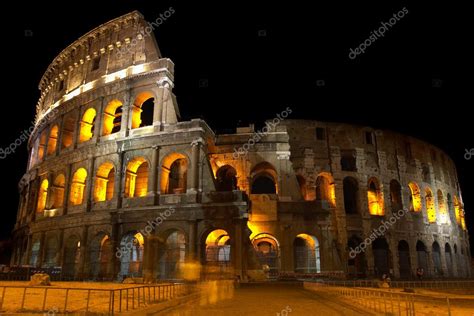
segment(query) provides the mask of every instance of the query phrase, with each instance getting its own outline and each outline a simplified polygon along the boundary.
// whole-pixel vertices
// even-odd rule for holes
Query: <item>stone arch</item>
[[[78,275],[78,271],[81,254],[81,242],[79,237],[75,235],[71,235],[66,239],[65,244],[63,262],[62,272],[62,276],[67,279],[75,279]]]
[[[320,247],[319,240],[314,236],[303,233],[304,234],[298,234],[294,240],[293,244],[294,254],[294,260],[295,264],[294,268],[296,273],[317,273],[321,272],[321,268]]]
[[[426,209],[428,220],[431,223],[436,223],[437,219],[436,213],[435,202],[433,194],[430,188],[426,186],[425,191],[425,201]]]
[[[411,266],[410,253],[409,246],[408,242],[404,240],[400,240],[398,244],[398,248],[399,268],[400,278],[407,279],[411,278]]]
[[[372,248],[374,260],[374,274],[379,277],[385,274],[389,275],[391,266],[391,255],[389,247],[386,238],[382,237],[378,237],[378,238],[374,240],[372,244]]]
[[[83,115],[80,124],[79,142],[81,143],[89,140],[93,137],[95,130],[94,132],[95,127],[96,115],[97,113],[95,109],[91,107],[86,110]]]
[[[367,271],[367,264],[365,255],[365,251],[358,251],[363,242],[361,238],[357,236],[353,235],[348,240],[349,255],[348,264],[348,273],[353,276],[357,278],[362,277],[366,277]]]
[[[449,277],[453,277],[454,275],[454,270],[453,265],[454,267],[453,257],[451,249],[451,247],[448,242],[445,245],[445,257],[446,265]]]
[[[298,174],[297,176],[296,174],[297,181],[299,186],[300,192],[304,200],[308,200],[308,192],[306,180],[304,176],[300,174]]]
[[[329,173],[323,172],[318,175],[316,179],[316,183],[315,187],[316,193],[316,200],[327,201],[330,207],[335,207],[335,186],[333,178]]]
[[[64,116],[64,117],[62,125],[62,129],[61,136],[62,134],[61,147],[62,149],[69,148],[73,143],[75,127],[75,117],[76,117],[75,113],[69,113]]]
[[[59,244],[56,235],[50,235],[46,237],[45,241],[44,258],[42,266],[43,267],[49,268],[56,267],[58,263],[57,263],[59,251]]]
[[[162,233],[164,243],[159,251],[159,275],[161,279],[176,279],[180,276],[180,272],[183,264],[185,263],[187,246],[186,243],[186,236],[185,232],[180,229],[168,229],[163,235]]]
[[[441,263],[441,252],[440,247],[437,241],[434,241],[432,245],[432,256],[434,272],[435,275],[440,276],[443,274]]]
[[[445,204],[444,196],[441,190],[438,190],[437,193],[438,210],[439,214],[439,220],[441,224],[445,224],[449,223],[449,215],[446,203]]]
[[[94,199],[96,202],[109,201],[113,198],[114,194],[115,176],[115,168],[113,162],[107,161],[100,165],[97,169],[96,173],[94,189]]]
[[[417,269],[423,269],[425,275],[429,275],[428,264],[428,255],[427,248],[424,243],[420,240],[418,240],[416,244],[417,259],[418,265]]]
[[[368,180],[368,188],[367,193],[369,213],[372,215],[381,216],[385,215],[384,204],[384,200],[383,195],[380,184],[377,178],[373,177]]]
[[[408,185],[410,192],[410,211],[415,212],[420,212],[422,208],[422,203],[420,191],[419,186],[414,182],[410,182]]]
[[[149,164],[146,158],[142,156],[138,156],[130,160],[127,164],[125,179],[125,190],[124,194],[126,198],[143,197],[147,195],[148,189]]]
[[[41,240],[37,239],[32,242],[32,244],[30,258],[29,263],[31,266],[36,267],[40,264],[39,259],[40,261]]]
[[[47,179],[43,179],[41,182],[38,192],[37,207],[36,209],[38,213],[39,213],[43,212],[46,208],[47,197],[48,197],[49,182]]]
[[[228,191],[237,190],[237,173],[234,167],[233,167],[229,165],[224,165],[217,170],[216,174],[217,182],[216,186],[217,191]]]
[[[137,94],[134,100],[131,111],[131,128],[134,129],[141,127],[148,126],[153,124],[153,113],[155,104],[153,103],[156,99],[154,94],[150,91],[144,91]]]
[[[63,207],[64,203],[65,185],[66,183],[64,174],[60,173],[62,174],[57,175],[53,182],[52,191],[52,208],[54,209]]]
[[[203,235],[204,240],[202,249],[203,253],[202,256],[204,268],[204,274],[209,278],[219,278],[223,276],[228,276],[229,278],[232,274],[232,263],[233,257],[232,240],[226,229],[216,228]]]
[[[59,130],[58,125],[54,125],[51,129],[49,133],[49,135],[47,147],[47,155],[51,155],[55,154],[57,146],[58,136]]]
[[[47,144],[47,130],[45,129],[41,132],[37,145],[37,161],[39,162],[43,160],[45,156]]]
[[[346,214],[360,214],[359,189],[358,181],[352,177],[345,177],[343,180],[343,190],[344,206]]]
[[[122,102],[116,99],[113,99],[106,105],[103,116],[103,120],[102,135],[104,136],[112,134],[120,131],[121,126],[122,112],[122,106],[123,106]]]
[[[401,186],[400,184],[397,180],[393,179],[390,182],[390,199],[391,203],[392,211],[397,211],[403,209],[402,195],[401,190]]]
[[[144,239],[143,235],[139,232],[130,232],[122,236],[120,244],[120,272],[119,274],[121,278],[130,277],[138,277],[142,275],[142,267],[144,247]]]
[[[90,277],[97,280],[104,280],[112,278],[112,268],[110,263],[112,263],[114,259],[114,254],[111,241],[109,235],[104,232],[99,232],[93,239],[89,247],[89,269]]]
[[[257,257],[261,266],[267,266],[270,276],[277,276],[280,269],[280,245],[276,237],[270,234],[266,233],[259,233],[250,240],[256,252]]]
[[[189,168],[189,160],[183,153],[172,152],[165,156],[162,161],[161,168],[160,186],[160,190],[162,194],[179,194],[186,193],[187,187],[187,179]]]
[[[268,162],[260,162],[252,168],[250,175],[251,181],[251,186],[250,194],[277,194],[278,190],[277,182],[278,176],[275,168]]]
[[[80,205],[83,203],[85,186],[86,186],[87,172],[84,168],[78,168],[75,172],[72,178],[70,196],[70,202],[74,205]]]

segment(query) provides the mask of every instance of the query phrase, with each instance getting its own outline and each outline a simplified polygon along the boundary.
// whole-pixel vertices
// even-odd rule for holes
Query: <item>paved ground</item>
[[[216,316],[223,315],[227,316],[238,315],[256,315],[263,316],[267,315],[296,316],[300,315],[304,316],[317,315],[323,316],[330,315],[369,315],[360,310],[356,310],[346,305],[342,305],[316,293],[306,291],[300,287],[294,286],[283,286],[276,284],[270,285],[260,285],[251,287],[247,286],[235,290],[231,299],[226,299],[220,300],[216,303],[202,305],[204,302],[197,302],[180,307],[176,309],[163,311],[160,315],[184,316],[193,315],[205,315]]]

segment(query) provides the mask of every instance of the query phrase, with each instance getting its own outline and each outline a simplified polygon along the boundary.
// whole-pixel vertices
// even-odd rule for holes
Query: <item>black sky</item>
[[[175,91],[183,119],[205,118],[213,129],[222,130],[251,122],[262,122],[289,106],[294,110],[291,117],[356,123],[391,129],[418,137],[439,146],[457,162],[469,228],[474,231],[474,218],[472,214],[474,186],[469,180],[474,174],[474,160],[464,160],[465,149],[474,148],[472,116],[466,108],[472,104],[472,81],[468,53],[472,57],[472,35],[468,31],[467,9],[449,2],[431,3],[427,5],[398,2],[391,4],[353,4],[320,2],[310,6],[307,1],[278,4],[274,1],[254,3],[217,1],[188,4],[183,1],[101,1],[62,2],[56,4],[17,2],[10,8],[12,23],[3,18],[3,114],[4,124],[0,125],[1,148],[6,147],[30,126],[39,94],[37,88],[39,80],[53,58],[64,48],[86,32],[111,19],[134,10],[139,10],[149,22],[172,6],[176,12],[155,30],[155,35],[163,56],[171,58],[175,64]],[[26,145],[22,145],[15,153],[0,161],[4,179],[1,192],[4,203],[0,239],[10,235],[16,215],[18,202],[17,183],[26,168]],[[410,12],[354,60],[348,59],[349,49],[357,46],[384,22],[404,7]]]

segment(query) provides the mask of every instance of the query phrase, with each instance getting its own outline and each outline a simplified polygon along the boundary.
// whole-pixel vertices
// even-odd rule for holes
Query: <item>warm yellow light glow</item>
[[[439,221],[441,224],[445,224],[449,223],[449,216],[444,198],[444,197],[441,190],[438,190],[437,195],[438,203]]]
[[[46,131],[43,131],[40,136],[40,138],[38,146],[38,154],[37,158],[39,162],[40,161],[43,160],[46,148],[47,138],[47,136]]]
[[[80,129],[79,142],[84,142],[89,140],[93,137],[96,112],[94,108],[90,108],[86,110],[80,123]]]
[[[316,238],[307,234],[300,234],[295,237],[303,239],[309,248],[314,249],[317,247],[315,246],[320,246],[316,244],[317,242]]]
[[[49,183],[47,179],[44,179],[41,183],[40,188],[38,194],[37,208],[37,212],[43,212],[45,209],[47,198]]]
[[[64,117],[62,129],[62,148],[67,148],[71,146],[73,142],[73,138],[75,127],[75,117],[73,114],[69,114]]]
[[[136,197],[141,197],[146,196],[148,188],[148,164],[145,158],[141,157],[136,157],[128,163],[126,172],[125,191],[125,196],[129,198]]]
[[[454,198],[454,206],[456,222],[460,225],[462,224],[461,213],[461,206],[457,197],[455,195]]]
[[[187,184],[186,182],[187,174],[187,161],[186,157],[182,154],[178,153],[171,153],[163,159],[161,171],[160,188],[162,194],[185,193]]]
[[[420,190],[417,184],[412,182],[411,181],[408,185],[410,189],[411,194],[410,197],[411,203],[410,207],[410,211],[419,212],[422,208],[422,204]]]
[[[140,233],[136,233],[134,236],[138,243],[140,247],[143,247],[144,245],[144,238],[142,234]]]
[[[57,144],[58,134],[58,130],[59,130],[57,125],[55,125],[51,128],[47,147],[47,154],[50,155],[55,153]]]
[[[103,128],[102,135],[107,135],[111,134],[114,128],[116,122],[113,122],[120,119],[122,114],[117,110],[122,106],[122,102],[121,102],[117,100],[111,100],[113,101],[109,102],[105,109],[103,117]],[[120,124],[120,120],[118,123]]]
[[[115,177],[113,164],[110,162],[104,162],[98,169],[96,175],[95,187],[94,192],[94,200],[98,202],[103,201],[110,200],[113,198],[114,190],[114,183]]]
[[[52,208],[56,209],[59,208],[63,207],[64,199],[65,180],[65,176],[63,174],[59,174],[55,179],[53,183],[52,191],[53,197],[53,203]]]
[[[84,190],[86,184],[87,172],[84,168],[79,168],[74,174],[72,179],[70,197],[70,201],[72,205],[78,205],[82,204],[83,200]]]
[[[206,246],[223,246],[229,239],[228,233],[225,230],[221,229],[217,229],[209,233],[209,234],[206,239]]]
[[[431,223],[436,223],[436,217],[437,219],[433,194],[431,190],[428,188],[426,188],[425,193],[425,198],[426,208],[428,220]]]
[[[133,129],[141,127],[140,126],[142,121],[141,116],[142,110],[142,106],[144,102],[151,98],[154,98],[154,95],[150,92],[145,92],[139,93],[135,100],[132,109],[132,124],[131,128]]]
[[[369,187],[367,192],[368,200],[368,204],[369,212],[371,215],[382,216],[384,215],[384,206],[383,195],[380,189],[378,184],[375,179],[371,179],[369,182]]]
[[[463,230],[467,230],[465,221],[465,217],[464,210],[461,210],[460,218],[461,220],[461,227]]]

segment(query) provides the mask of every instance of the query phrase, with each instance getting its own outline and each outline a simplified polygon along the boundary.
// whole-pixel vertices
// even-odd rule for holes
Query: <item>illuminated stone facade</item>
[[[468,234],[465,228],[463,205],[454,164],[446,154],[427,143],[388,131],[342,124],[282,119],[276,127],[251,146],[245,146],[255,132],[252,127],[238,128],[235,134],[216,135],[203,120],[181,121],[173,89],[174,65],[171,60],[162,57],[152,34],[146,33],[146,23],[140,13],[132,12],[94,29],[62,51],[49,66],[40,83],[41,96],[37,106],[36,128],[29,141],[30,156],[27,171],[20,182],[20,204],[14,232],[14,252],[11,264],[62,268],[63,278],[119,279],[129,276],[143,276],[148,279],[180,278],[187,263],[200,263],[203,275],[225,275],[258,278],[265,269],[269,278],[284,274],[329,274],[342,272],[349,276],[370,276],[388,272],[402,278],[412,277],[418,267],[424,267],[426,277],[464,277],[470,275]],[[395,213],[406,211],[377,239],[366,243],[364,251],[351,258],[356,248]],[[248,153],[238,156],[235,149],[248,147]]]

